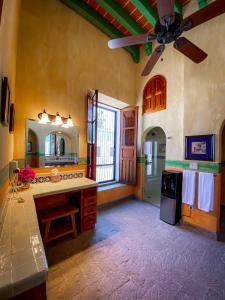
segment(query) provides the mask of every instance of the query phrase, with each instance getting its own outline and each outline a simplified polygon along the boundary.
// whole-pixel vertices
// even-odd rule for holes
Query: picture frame
[[[8,78],[6,77],[5,76],[2,80],[1,91],[1,103],[0,112],[1,122],[3,126],[8,126],[9,122],[9,118],[10,104],[10,91],[8,82]]]
[[[185,159],[187,160],[214,161],[215,157],[215,134],[209,134],[207,135],[206,135],[185,136]]]
[[[4,0],[0,0],[0,24],[1,22],[1,17],[2,13],[3,3]]]
[[[15,112],[15,108],[13,102],[10,106],[10,110],[9,121],[9,132],[12,133],[14,132],[14,124]]]

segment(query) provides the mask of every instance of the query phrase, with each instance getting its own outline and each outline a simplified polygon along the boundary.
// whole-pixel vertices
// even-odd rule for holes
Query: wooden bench
[[[58,238],[72,233],[75,238],[77,235],[77,231],[75,218],[75,214],[79,212],[79,209],[75,206],[71,204],[68,204],[68,205],[52,208],[45,210],[41,211],[39,214],[39,222],[45,226],[44,232],[43,239],[44,246],[46,246],[48,242]],[[61,223],[56,223],[51,226],[52,221],[59,220],[60,219],[64,219],[65,222]],[[71,219],[71,224],[68,224],[68,222],[66,222],[66,218],[67,218],[70,217]]]

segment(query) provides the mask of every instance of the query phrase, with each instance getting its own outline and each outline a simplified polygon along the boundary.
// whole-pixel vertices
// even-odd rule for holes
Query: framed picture
[[[0,113],[1,118],[1,122],[3,126],[8,126],[9,122],[9,118],[10,102],[10,91],[8,83],[8,79],[9,78],[5,77],[2,79],[1,94],[1,115]]]
[[[12,133],[14,132],[14,124],[15,110],[13,102],[10,106],[9,122],[9,132]]]
[[[0,23],[1,21],[2,10],[3,4],[3,0],[0,0]]]
[[[215,135],[213,134],[209,135],[186,136],[185,139],[185,159],[190,160],[214,161],[215,147]]]
[[[32,143],[33,142],[29,141],[27,143],[27,151],[28,153],[32,152]]]

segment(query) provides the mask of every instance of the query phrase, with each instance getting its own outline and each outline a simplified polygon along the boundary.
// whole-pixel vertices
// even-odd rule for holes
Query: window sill
[[[122,187],[128,186],[125,184],[120,183],[116,182],[118,183],[111,183],[107,185],[99,186],[97,190],[99,191],[97,192],[101,192],[103,191],[112,189]]]

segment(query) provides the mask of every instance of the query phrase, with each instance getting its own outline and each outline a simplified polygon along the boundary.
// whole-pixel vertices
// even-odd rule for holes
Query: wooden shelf
[[[65,217],[71,215],[71,213],[77,213],[79,210],[76,206],[72,205],[65,205],[65,206],[53,208],[43,211],[39,214],[40,221],[41,223],[45,223],[49,221],[50,220],[54,220]]]
[[[51,225],[52,227],[50,229],[48,238],[47,242],[51,241],[60,237],[70,234],[74,232],[72,226],[73,225],[66,222],[60,222],[58,223],[52,223]]]

